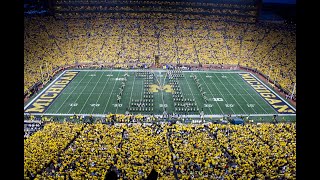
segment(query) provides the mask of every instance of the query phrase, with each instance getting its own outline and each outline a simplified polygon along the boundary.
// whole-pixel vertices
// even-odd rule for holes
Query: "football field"
[[[25,113],[30,113],[38,115],[62,115],[66,116],[76,114],[100,116],[104,116],[109,113],[117,114],[123,114],[127,111],[133,114],[146,114],[162,115],[164,112],[169,113],[182,114],[190,116],[199,116],[202,110],[206,117],[213,116],[218,117],[229,114],[234,115],[266,116],[279,115],[284,115],[295,116],[296,109],[285,101],[277,94],[251,73],[231,71],[230,72],[218,71],[184,71],[162,70],[67,70],[62,73],[25,106]]]

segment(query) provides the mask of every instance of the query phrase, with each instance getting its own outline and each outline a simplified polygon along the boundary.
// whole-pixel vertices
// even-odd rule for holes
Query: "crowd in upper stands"
[[[257,0],[228,0],[202,1],[173,1],[169,0],[165,1],[153,1],[125,0],[107,0],[109,1],[101,0],[90,0],[92,1],[84,0],[79,0],[75,1],[71,0],[58,0],[55,3],[58,5],[73,4],[81,4],[90,5],[102,3],[109,5],[115,4],[118,5],[133,5],[137,4],[152,5],[166,5],[187,6],[194,7],[199,6],[220,7],[231,7],[238,8],[236,7],[249,8],[255,8],[255,3],[256,5]]]
[[[220,14],[232,16],[254,16],[256,13],[255,8],[250,11],[245,11],[237,9],[209,9],[197,8],[175,7],[153,6],[147,6],[149,7],[141,6],[105,6],[101,7],[97,6],[62,6],[57,9],[60,11],[91,11],[122,11],[131,12],[129,11],[136,12],[156,11],[165,12],[172,12],[170,13],[176,12],[183,13],[198,12],[196,13],[216,14],[220,15]]]
[[[25,175],[25,180],[36,176],[36,179],[48,178],[61,179],[102,179],[110,168],[116,169],[116,173],[120,179],[145,179],[152,169],[156,170],[159,174],[159,179],[175,179],[175,175],[180,179],[206,179],[210,178],[219,179],[296,179],[296,138],[296,123],[228,125],[216,124],[188,125],[176,124],[170,125],[166,123],[162,124],[121,124],[109,125],[99,123],[95,124],[51,123],[47,124],[44,128],[25,140]]]
[[[25,21],[25,44],[24,49],[25,53],[25,92],[34,84],[42,79],[49,78],[53,68],[84,62],[106,62],[122,64],[127,63],[152,63],[155,55],[159,55],[161,62],[174,63],[230,64],[238,64],[258,69],[263,73],[279,83],[281,87],[290,91],[296,81],[295,31],[278,25],[264,25],[227,23],[222,21],[216,22],[205,20],[184,20],[162,19],[121,19],[103,18],[81,19],[62,19],[56,20],[52,17],[27,17]]]

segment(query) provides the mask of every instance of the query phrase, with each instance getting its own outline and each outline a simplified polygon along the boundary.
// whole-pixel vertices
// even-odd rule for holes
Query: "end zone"
[[[30,102],[24,107],[25,112],[28,113],[42,113],[46,111],[46,110],[67,85],[71,82],[78,73],[78,71],[65,71],[55,80],[39,94]]]
[[[293,107],[276,93],[251,73],[239,73],[240,77],[252,87],[267,103],[271,105],[274,110],[280,114],[294,114],[296,113],[296,109]]]

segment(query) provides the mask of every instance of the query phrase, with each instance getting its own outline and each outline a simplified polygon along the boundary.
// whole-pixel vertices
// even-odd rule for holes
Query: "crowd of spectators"
[[[256,22],[256,18],[255,17],[247,16],[229,16],[201,14],[176,13],[172,12],[141,12],[137,11],[137,12],[133,11],[129,12],[130,11],[108,12],[108,13],[100,11],[94,12],[90,12],[85,11],[85,13],[76,11],[65,11],[61,12],[57,12],[54,17],[57,19],[67,19],[71,18],[72,19],[77,18],[77,19],[81,18],[85,18],[89,19],[93,17],[96,18],[104,18],[123,19],[121,18],[130,19],[173,19],[171,20],[179,19],[196,20],[219,21],[231,22],[246,23],[251,23],[251,24]]]
[[[251,8],[255,8],[255,6],[257,2],[257,0],[226,0],[204,1],[170,1],[172,0],[164,1],[150,1],[128,0],[107,0],[109,1],[103,0],[79,0],[75,1],[71,0],[58,0],[54,3],[57,5],[66,5],[79,4],[92,5],[101,3],[109,5],[115,4],[120,5],[126,4],[139,5],[143,4],[144,5],[168,5],[185,6],[189,6],[193,7],[198,6],[221,7],[238,8],[236,7]]]
[[[206,9],[197,7],[176,7],[154,6],[149,6],[145,7],[145,6],[138,5],[136,6],[66,6],[56,7],[58,11],[58,13],[63,13],[67,11],[69,12],[76,11],[74,12],[87,11],[91,12],[90,11],[94,12],[97,11],[114,12],[118,11],[125,12],[166,12],[177,13],[175,12],[184,13],[193,13],[208,14],[212,14],[222,16],[249,16],[253,17],[257,14],[256,9],[251,9],[251,11],[244,10],[238,9],[228,9],[222,8],[208,9],[208,6]]]
[[[36,132],[32,135],[24,140],[24,177],[34,177],[38,173],[48,164],[55,159],[58,154],[64,149],[71,140],[71,139],[75,137],[76,133],[80,131],[83,125],[81,124],[66,123],[62,124],[53,123],[49,123],[43,127],[43,129]]]
[[[226,125],[220,124],[204,124],[200,125],[186,124],[149,123],[149,124],[132,123],[110,125],[98,123],[92,124],[52,123],[47,124],[44,128],[25,140],[25,179],[33,178],[40,179],[46,178],[53,179],[103,179],[110,168],[114,168],[119,179],[145,179],[153,168],[159,173],[159,179],[194,179],[206,179],[210,178],[219,179],[294,179],[296,175],[296,123]]]
[[[282,88],[291,91],[296,80],[296,44],[295,31],[283,25],[248,24],[230,23],[221,21],[174,19],[148,19],[110,18],[110,14],[88,18],[73,18],[56,19],[52,17],[25,17],[24,45],[25,83],[25,93],[34,84],[45,79],[49,79],[53,69],[60,67],[77,63],[88,63],[93,62],[117,64],[121,66],[127,63],[153,63],[155,54],[160,56],[160,62],[171,63],[200,64],[238,64],[257,69],[280,84]]]

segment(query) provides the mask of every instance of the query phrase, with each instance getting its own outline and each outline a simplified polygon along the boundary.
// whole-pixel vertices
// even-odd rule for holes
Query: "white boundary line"
[[[74,114],[60,114],[42,113],[31,113],[33,115],[38,115],[55,116],[74,116]],[[92,115],[94,117],[105,117],[106,114],[77,114],[75,115],[88,116]],[[220,115],[214,114],[212,115],[204,115],[205,118],[212,118],[210,117],[218,118],[225,117],[225,115]],[[255,116],[272,116],[275,114],[250,114],[250,117]],[[200,118],[200,115],[184,115],[184,117],[193,118]],[[234,114],[230,116],[233,117],[243,116],[246,117],[249,115],[247,114]],[[296,114],[278,114],[278,116],[296,116]],[[141,114],[146,117],[152,116],[149,114]],[[158,115],[153,115],[156,117],[162,117],[162,115],[156,114]],[[30,113],[24,113],[25,115],[29,115]]]
[[[297,109],[292,106],[287,102],[280,96],[271,89],[261,81],[261,80],[251,73],[248,74],[250,74],[261,83],[268,89],[272,92],[278,97],[286,104],[290,107],[295,111],[297,111],[295,110]]]
[[[41,95],[49,88],[64,74],[65,74],[66,71],[65,71],[62,73],[52,82],[44,89],[40,92],[42,93],[40,93],[34,98],[33,99],[33,100],[28,103],[24,108],[24,110],[26,110],[28,106],[34,102],[36,100],[37,100],[40,95]]]

